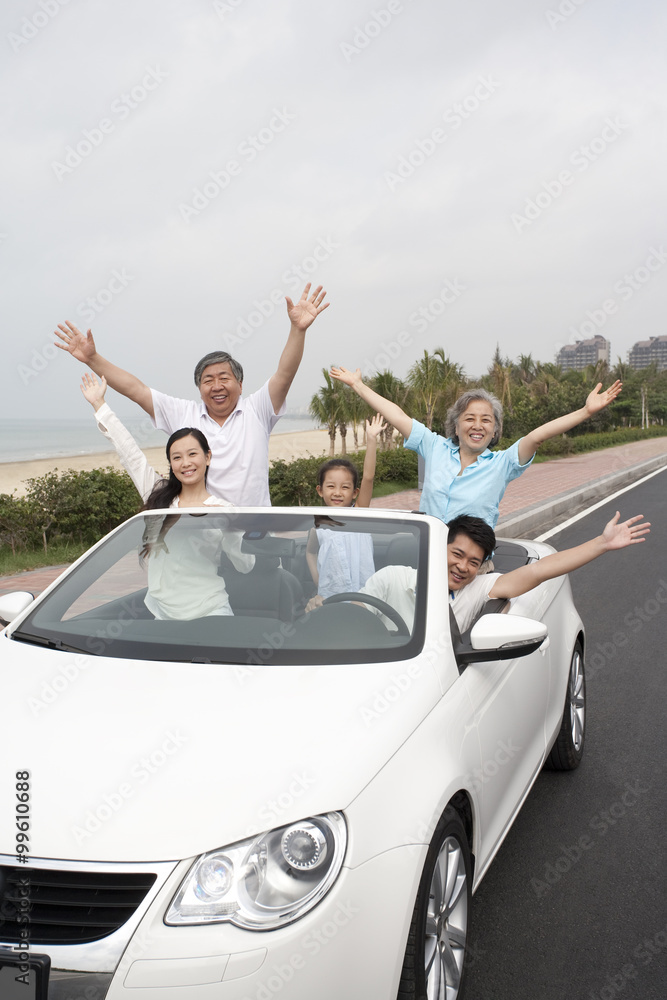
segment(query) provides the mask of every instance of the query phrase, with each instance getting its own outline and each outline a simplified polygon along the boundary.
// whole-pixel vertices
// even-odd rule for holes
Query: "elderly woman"
[[[502,430],[502,405],[496,397],[482,389],[473,389],[463,394],[447,412],[445,438],[407,415],[400,406],[384,398],[363,383],[360,368],[353,372],[341,367],[332,367],[331,376],[350,386],[366,403],[377,411],[404,436],[406,447],[422,455],[425,462],[425,476],[420,505],[421,512],[437,516],[447,523],[458,515],[467,514],[479,517],[492,527],[496,525],[500,503],[508,483],[519,476],[530,464],[539,445],[550,438],[566,432],[610,404],[622,389],[622,383],[617,381],[602,393],[602,382],[589,394],[583,407],[571,413],[543,424],[504,450],[493,452],[489,449],[499,441]]]

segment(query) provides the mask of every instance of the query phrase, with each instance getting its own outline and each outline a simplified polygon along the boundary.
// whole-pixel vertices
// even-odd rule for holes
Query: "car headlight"
[[[181,884],[165,916],[168,925],[186,925],[227,921],[245,929],[266,930],[277,928],[300,918],[320,901],[334,882],[340,871],[345,853],[347,836],[343,813],[333,812],[292,823],[201,856],[197,859]]]

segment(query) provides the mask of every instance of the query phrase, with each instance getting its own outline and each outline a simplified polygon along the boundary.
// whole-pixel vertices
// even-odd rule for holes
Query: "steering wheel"
[[[393,607],[383,600],[372,595],[355,592],[345,592],[343,593],[335,594],[327,598],[322,602],[322,606],[329,604],[350,601],[356,601],[372,605],[382,612],[391,622],[397,626],[398,634],[410,638],[410,631],[403,619]]]

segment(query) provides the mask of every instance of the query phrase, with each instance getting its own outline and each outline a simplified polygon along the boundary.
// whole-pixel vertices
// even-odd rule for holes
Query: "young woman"
[[[166,515],[163,519],[151,518],[147,526],[141,556],[147,561],[148,587],[145,604],[156,618],[186,620],[213,615],[233,615],[224,582],[217,573],[221,552],[226,552],[238,572],[247,573],[254,567],[254,556],[241,552],[242,532],[205,527],[194,535],[184,530],[171,531],[180,520],[179,515]],[[81,392],[94,408],[98,427],[113,444],[123,465],[144,501],[144,509],[207,507],[233,507],[229,502],[208,492],[206,482],[211,453],[205,436],[197,428],[183,428],[171,434],[166,447],[170,475],[164,480],[150,464],[132,436],[105,402],[106,381],[86,374],[82,377]]]

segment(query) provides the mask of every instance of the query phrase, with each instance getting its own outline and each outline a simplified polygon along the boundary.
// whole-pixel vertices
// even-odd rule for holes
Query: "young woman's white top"
[[[144,538],[147,551],[148,590],[145,600],[146,606],[156,618],[186,620],[213,615],[233,615],[224,581],[217,573],[221,552],[225,552],[238,572],[247,573],[254,567],[255,556],[241,552],[242,532],[205,529],[197,534],[197,546],[193,545],[191,536],[183,532],[169,533],[169,524],[157,517],[152,519]],[[95,414],[99,429],[112,442],[121,462],[145,502],[161,477],[150,464],[132,436],[105,402]],[[211,496],[204,502],[204,506],[233,507],[227,500]],[[170,507],[178,508],[178,500],[176,496]]]

